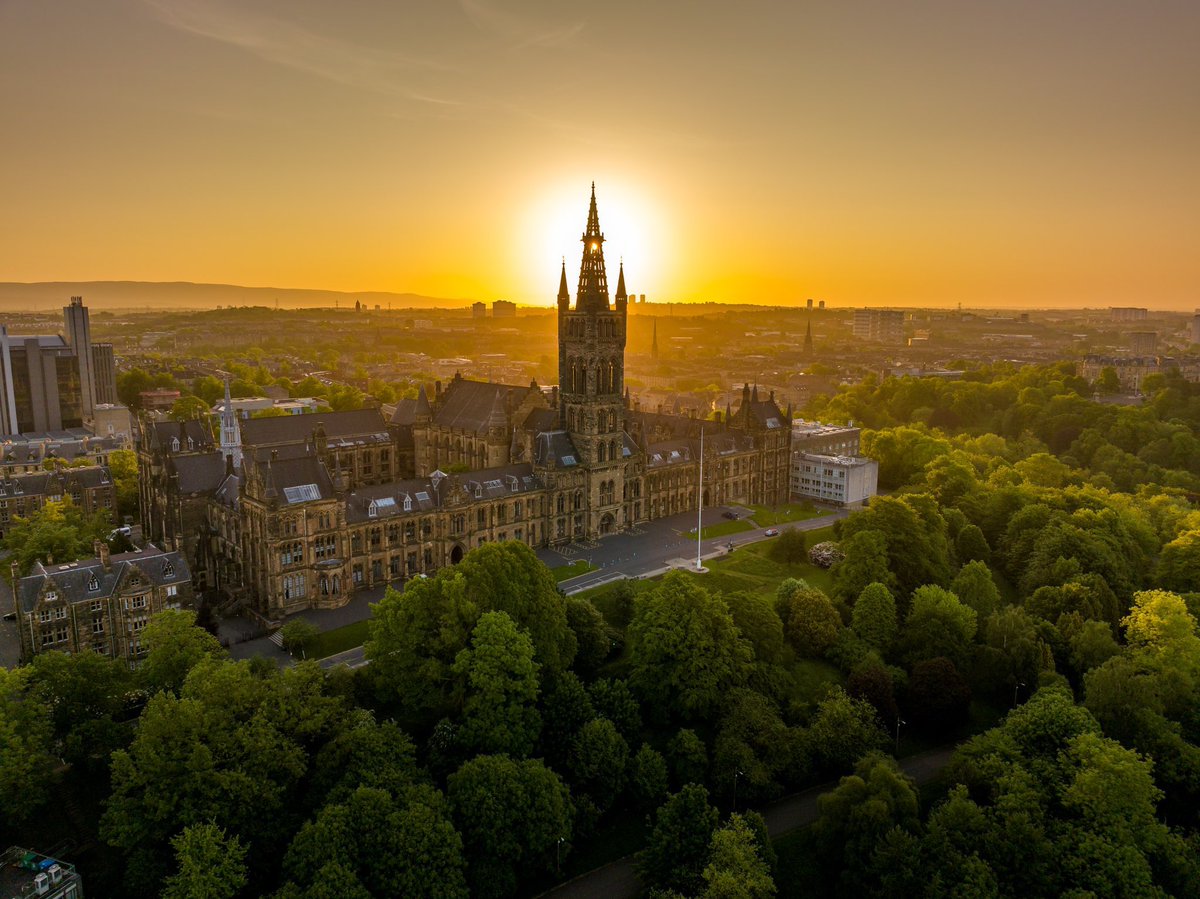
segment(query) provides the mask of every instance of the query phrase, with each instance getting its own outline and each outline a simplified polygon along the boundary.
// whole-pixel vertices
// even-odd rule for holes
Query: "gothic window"
[[[598,457],[597,461],[602,463],[606,461],[606,445],[602,442],[597,446],[598,452]]]
[[[562,493],[557,496],[556,509],[557,513],[561,515],[565,513],[565,497]]]
[[[171,448],[173,452],[178,452],[180,449],[180,442],[177,437],[173,437],[171,443]]]

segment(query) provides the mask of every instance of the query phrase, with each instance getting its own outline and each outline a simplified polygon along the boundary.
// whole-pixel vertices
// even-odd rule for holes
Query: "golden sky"
[[[655,300],[796,303],[812,296],[834,305],[1200,306],[1200,3],[1093,0],[894,2],[496,2],[492,0],[0,0],[0,280],[190,280],[278,287],[410,291],[437,296],[552,304],[563,255],[574,284],[590,183],[595,179],[610,271],[623,256],[629,289]]]

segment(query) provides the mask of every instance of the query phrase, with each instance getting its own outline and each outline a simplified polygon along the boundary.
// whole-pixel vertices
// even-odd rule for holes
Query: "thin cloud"
[[[515,15],[483,0],[460,0],[460,6],[465,14],[477,28],[497,34],[510,42],[513,49],[521,49],[534,46],[559,47],[568,45],[582,32],[585,23],[581,21],[569,23],[555,24],[540,22]]]
[[[179,30],[239,48],[266,61],[281,65],[339,84],[434,105],[457,105],[458,101],[433,95],[408,83],[416,75],[450,68],[437,60],[399,52],[386,52],[319,34],[287,21],[204,0],[142,0],[162,22]]]

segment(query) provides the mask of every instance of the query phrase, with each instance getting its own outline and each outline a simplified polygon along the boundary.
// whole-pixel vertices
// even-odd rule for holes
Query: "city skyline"
[[[611,264],[624,259],[629,290],[654,300],[802,304],[811,296],[838,306],[1144,306],[1185,311],[1199,304],[1200,269],[1189,242],[1200,219],[1200,184],[1191,167],[1200,143],[1194,114],[1200,63],[1190,49],[1200,28],[1200,10],[1182,3],[1140,10],[1117,4],[1008,5],[1004,9],[945,3],[849,10],[690,6],[688,16],[615,3],[601,8],[528,3],[513,11],[475,0],[398,9],[365,2],[334,13],[315,3],[226,4],[177,0],[131,0],[110,5],[18,3],[0,9],[0,87],[14,136],[5,146],[10,214],[0,228],[6,249],[0,281],[126,280],[215,282],[267,287],[402,292],[552,306],[561,257],[578,258],[581,205],[595,180]]]

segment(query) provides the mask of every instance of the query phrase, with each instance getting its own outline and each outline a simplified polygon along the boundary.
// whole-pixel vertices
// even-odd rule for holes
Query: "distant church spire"
[[[656,360],[659,358],[659,349],[657,341],[657,322],[654,318],[653,325],[653,331],[651,353],[652,358]]]
[[[240,472],[242,461],[242,450],[240,434],[240,427],[236,413],[232,405],[229,377],[226,377],[224,403],[220,419],[220,443],[222,455],[227,458],[232,458],[234,470]]]
[[[618,301],[627,299],[627,295],[623,269],[623,259],[620,264],[618,284],[616,290],[615,299]]]
[[[599,311],[607,311],[609,307],[609,298],[603,253],[604,238],[599,226],[594,182],[593,182],[586,230],[581,239],[584,245],[576,303],[576,308],[580,310]]]
[[[813,354],[813,342],[811,325],[811,321],[809,321],[806,326],[806,332],[803,349],[804,354],[807,358]]]
[[[570,297],[565,269],[565,258],[564,256],[560,279],[560,285],[557,298],[559,305],[564,307],[568,307],[570,302]]]

